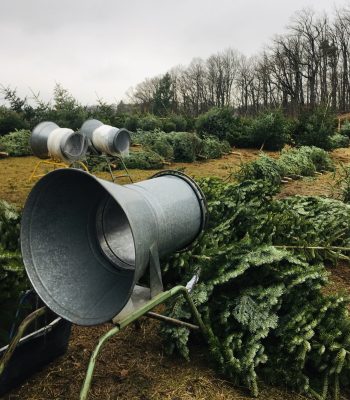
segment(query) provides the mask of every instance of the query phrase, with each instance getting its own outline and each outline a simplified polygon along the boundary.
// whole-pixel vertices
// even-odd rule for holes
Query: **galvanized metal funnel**
[[[98,120],[94,119],[89,120],[85,121],[80,130],[81,134],[88,138],[91,144],[98,152],[103,153],[110,155],[128,155],[129,152],[130,142],[131,141],[130,134],[126,129],[122,128],[120,129],[109,125],[105,125]]]
[[[163,256],[183,249],[190,245],[203,231],[206,219],[205,198],[195,182],[185,175],[177,172],[168,171],[155,175],[152,179],[134,184],[123,186],[99,179],[80,170],[68,169],[61,169],[48,174],[39,181],[31,192],[24,207],[21,231],[21,243],[23,259],[27,273],[35,289],[44,302],[55,312],[71,322],[83,325],[92,325],[108,321],[120,312],[129,300],[135,285],[146,270],[155,255]]]
[[[81,160],[86,154],[88,143],[84,136],[68,128],[61,128],[53,122],[46,121],[40,123],[33,129],[30,140],[30,144],[34,155],[42,159],[52,158],[64,161],[71,162]]]

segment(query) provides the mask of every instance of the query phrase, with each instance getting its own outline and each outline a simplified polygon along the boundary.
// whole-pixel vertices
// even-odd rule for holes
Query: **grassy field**
[[[144,319],[140,325],[131,326],[110,341],[103,350],[96,369],[91,392],[91,399],[130,400],[134,399],[147,400],[155,399],[174,400],[206,399],[219,400],[240,400],[251,398],[244,388],[234,387],[224,379],[216,374],[209,364],[205,347],[199,345],[193,346],[190,363],[176,357],[169,357],[164,354],[160,337],[157,331],[157,322]],[[21,387],[2,398],[10,400],[70,400],[77,399],[91,352],[96,344],[98,337],[109,329],[111,325],[106,324],[101,326],[89,328],[74,326],[72,336],[67,353],[42,371],[35,375]],[[0,197],[21,207],[33,184],[27,180],[37,161],[35,157],[0,159]],[[250,150],[240,150],[241,156],[232,154],[218,160],[189,164],[173,164],[169,168],[180,168],[193,177],[212,176],[227,177],[239,167],[241,161],[246,162],[256,158],[259,152]],[[334,177],[332,172],[321,176],[291,182],[283,186],[280,196],[299,194],[329,195]],[[332,270],[331,281],[327,290],[332,291],[342,289],[350,291],[350,269],[348,265],[343,264]],[[299,400],[305,397],[287,391],[284,387],[276,388],[262,385],[260,400]],[[335,161],[350,162],[350,149],[340,149],[331,154]],[[150,177],[155,171],[130,170],[131,176],[136,181]],[[107,177],[106,173],[99,176]]]

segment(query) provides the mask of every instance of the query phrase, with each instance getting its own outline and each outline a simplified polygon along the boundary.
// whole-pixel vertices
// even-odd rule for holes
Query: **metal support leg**
[[[163,292],[156,296],[139,309],[130,314],[119,323],[100,338],[97,345],[94,350],[89,362],[89,364],[84,382],[80,394],[80,400],[87,400],[89,391],[97,358],[101,349],[107,341],[125,327],[139,318],[143,316],[147,316],[147,313],[160,304],[175,296],[182,294],[188,303],[192,314],[203,334],[206,340],[208,336],[206,328],[198,311],[187,289],[183,286],[177,286],[167,291]],[[184,326],[182,322],[174,319],[168,319],[166,322],[172,323]]]
[[[29,182],[32,182],[35,178],[39,178],[45,175],[45,173],[41,174],[35,174],[42,165],[46,165],[53,168],[53,170],[56,170],[56,168],[68,168],[68,165],[62,162],[57,162],[53,160],[39,160],[36,164],[32,173],[31,174],[29,178]]]
[[[18,344],[24,333],[29,325],[43,315],[44,315],[47,310],[46,306],[38,309],[30,314],[23,320],[18,329],[16,334],[10,343],[6,351],[1,360],[0,365],[0,377],[4,371],[14,352]]]
[[[88,395],[94,371],[97,358],[100,351],[106,342],[113,336],[117,334],[120,330],[119,326],[116,326],[110,330],[99,339],[97,346],[96,346],[90,359],[86,375],[83,386],[81,390],[80,397],[81,400],[84,400],[88,398]]]

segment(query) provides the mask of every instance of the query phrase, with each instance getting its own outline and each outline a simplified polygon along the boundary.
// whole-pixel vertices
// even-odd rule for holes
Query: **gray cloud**
[[[344,1],[314,0],[211,0],[179,0],[175,2],[168,0],[127,1],[113,0],[61,0],[57,2],[46,0],[13,0],[0,2],[0,83],[17,87],[22,96],[29,94],[29,87],[40,92],[44,99],[49,99],[55,82],[59,82],[83,103],[94,103],[97,94],[109,101],[122,98],[127,90],[145,78],[160,74],[179,64],[188,64],[193,57],[206,57],[215,52],[231,47],[249,55],[256,53],[268,42],[275,33],[282,33],[294,11],[311,6],[317,11],[333,12],[334,6],[342,6]]]

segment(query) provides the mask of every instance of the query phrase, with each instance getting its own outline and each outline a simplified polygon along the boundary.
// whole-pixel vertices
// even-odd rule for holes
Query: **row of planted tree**
[[[287,117],[280,108],[266,110],[253,117],[240,116],[230,107],[213,108],[195,118],[176,114],[171,114],[165,117],[161,117],[150,114],[139,114],[121,105],[117,107],[98,99],[98,105],[91,107],[82,105],[65,89],[61,85],[57,84],[54,90],[52,102],[43,102],[37,95],[34,107],[27,98],[21,99],[15,90],[3,87],[2,91],[7,102],[5,106],[0,106],[0,136],[6,135],[11,132],[22,129],[30,130],[38,123],[44,120],[51,120],[63,127],[78,129],[87,118],[96,118],[107,124],[126,128],[132,132],[152,132],[156,130],[167,133],[174,132],[196,132],[200,137],[207,136],[213,136],[219,139],[228,141],[231,146],[242,147],[262,148],[268,150],[280,150],[285,144],[306,145],[314,145],[328,150],[337,147],[347,146],[350,133],[350,125],[346,121],[336,135],[337,122],[329,107],[317,107],[313,109],[306,109],[296,117]]]
[[[259,54],[248,57],[231,48],[212,55],[206,59],[196,58],[187,66],[177,66],[162,75],[146,79],[138,84],[130,94],[133,102],[139,105],[141,110],[163,115],[171,111],[197,116],[212,107],[235,106],[240,113],[254,114],[263,108],[282,106],[287,113],[295,115],[304,105],[313,107],[320,104],[328,104],[335,111],[344,111],[349,109],[350,103],[350,44],[350,32],[349,28],[350,14],[349,8],[335,9],[332,16],[315,12],[309,9],[303,10],[294,15],[284,33],[274,36],[270,42]]]

